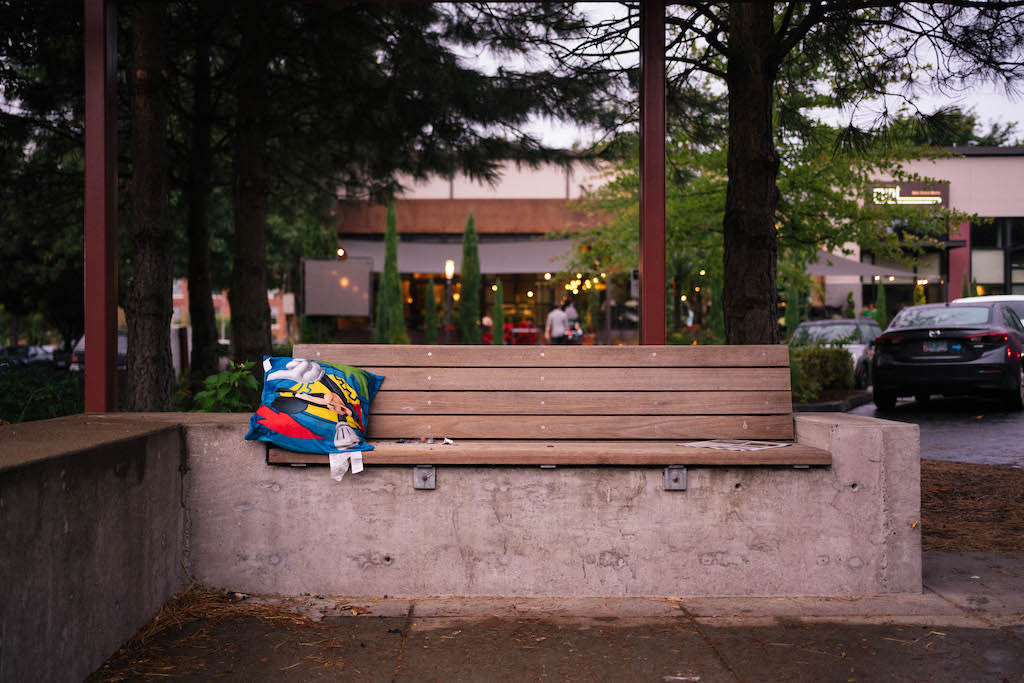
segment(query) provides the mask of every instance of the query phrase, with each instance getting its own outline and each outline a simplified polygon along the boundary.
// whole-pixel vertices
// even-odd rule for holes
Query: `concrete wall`
[[[661,468],[523,468],[439,467],[436,491],[413,490],[411,468],[371,467],[337,485],[323,468],[266,467],[261,446],[241,442],[242,428],[198,426],[188,429],[188,486],[190,569],[204,584],[247,592],[316,593],[359,595],[538,595],[546,596],[743,595],[863,595],[920,591],[919,450],[917,426],[840,414],[796,416],[799,439],[834,452],[832,468],[691,468],[686,492],[664,492]]]
[[[85,415],[76,420],[58,420],[0,427],[0,597],[0,681],[80,681],[94,671],[159,610],[183,585],[182,441],[178,426],[154,425],[144,429],[104,431],[101,437],[87,427]]]
[[[797,439],[834,452],[831,468],[731,467],[690,468],[686,492],[665,492],[661,468],[587,467],[546,470],[529,467],[440,467],[436,491],[413,490],[411,467],[372,467],[337,484],[324,468],[267,467],[262,445],[243,441],[248,415],[152,414],[89,415],[0,428],[0,681],[81,680],[105,661],[192,577],[207,585],[254,593],[378,595],[633,596],[762,595],[862,595],[921,592],[919,443],[917,426],[833,413],[796,416]]]

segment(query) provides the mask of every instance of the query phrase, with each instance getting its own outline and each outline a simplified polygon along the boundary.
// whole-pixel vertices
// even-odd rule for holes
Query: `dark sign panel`
[[[370,303],[372,263],[370,259],[349,258],[343,261],[327,260],[304,260],[304,315],[347,316],[370,316]]]

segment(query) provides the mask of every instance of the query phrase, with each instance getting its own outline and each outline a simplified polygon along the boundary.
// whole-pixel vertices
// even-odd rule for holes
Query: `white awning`
[[[895,269],[890,266],[866,263],[838,256],[820,249],[816,256],[816,261],[809,262],[806,266],[806,271],[809,275],[816,276],[872,277],[876,276],[885,277],[891,276],[917,278],[918,274],[905,270]]]
[[[556,272],[567,267],[565,258],[574,247],[573,240],[557,239],[488,240],[481,236],[479,245],[480,267],[481,273],[493,275]],[[462,240],[447,242],[410,239],[404,240],[400,237],[398,247],[398,267],[400,273],[443,274],[445,260],[450,259],[455,262],[455,273],[461,273]],[[385,255],[385,241],[350,239],[341,238],[340,243],[347,251],[350,258],[369,259],[372,263],[372,271],[378,273],[382,271]]]

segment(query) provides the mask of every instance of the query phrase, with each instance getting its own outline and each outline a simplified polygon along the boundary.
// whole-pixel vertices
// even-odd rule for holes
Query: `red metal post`
[[[640,343],[646,345],[661,345],[666,343],[666,321],[665,152],[666,119],[665,88],[665,0],[640,0],[640,60],[641,80],[640,103],[640,189],[639,255],[641,300],[640,304],[641,318]]]
[[[84,0],[85,116],[85,329],[86,338],[85,407],[86,412],[103,412],[116,410],[117,308],[117,227],[116,120],[116,11],[112,0]]]

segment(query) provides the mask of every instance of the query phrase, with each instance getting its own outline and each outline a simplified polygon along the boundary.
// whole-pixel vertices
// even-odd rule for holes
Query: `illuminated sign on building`
[[[871,190],[872,204],[923,205],[948,206],[948,185],[933,185],[922,183],[893,183],[874,186]]]

